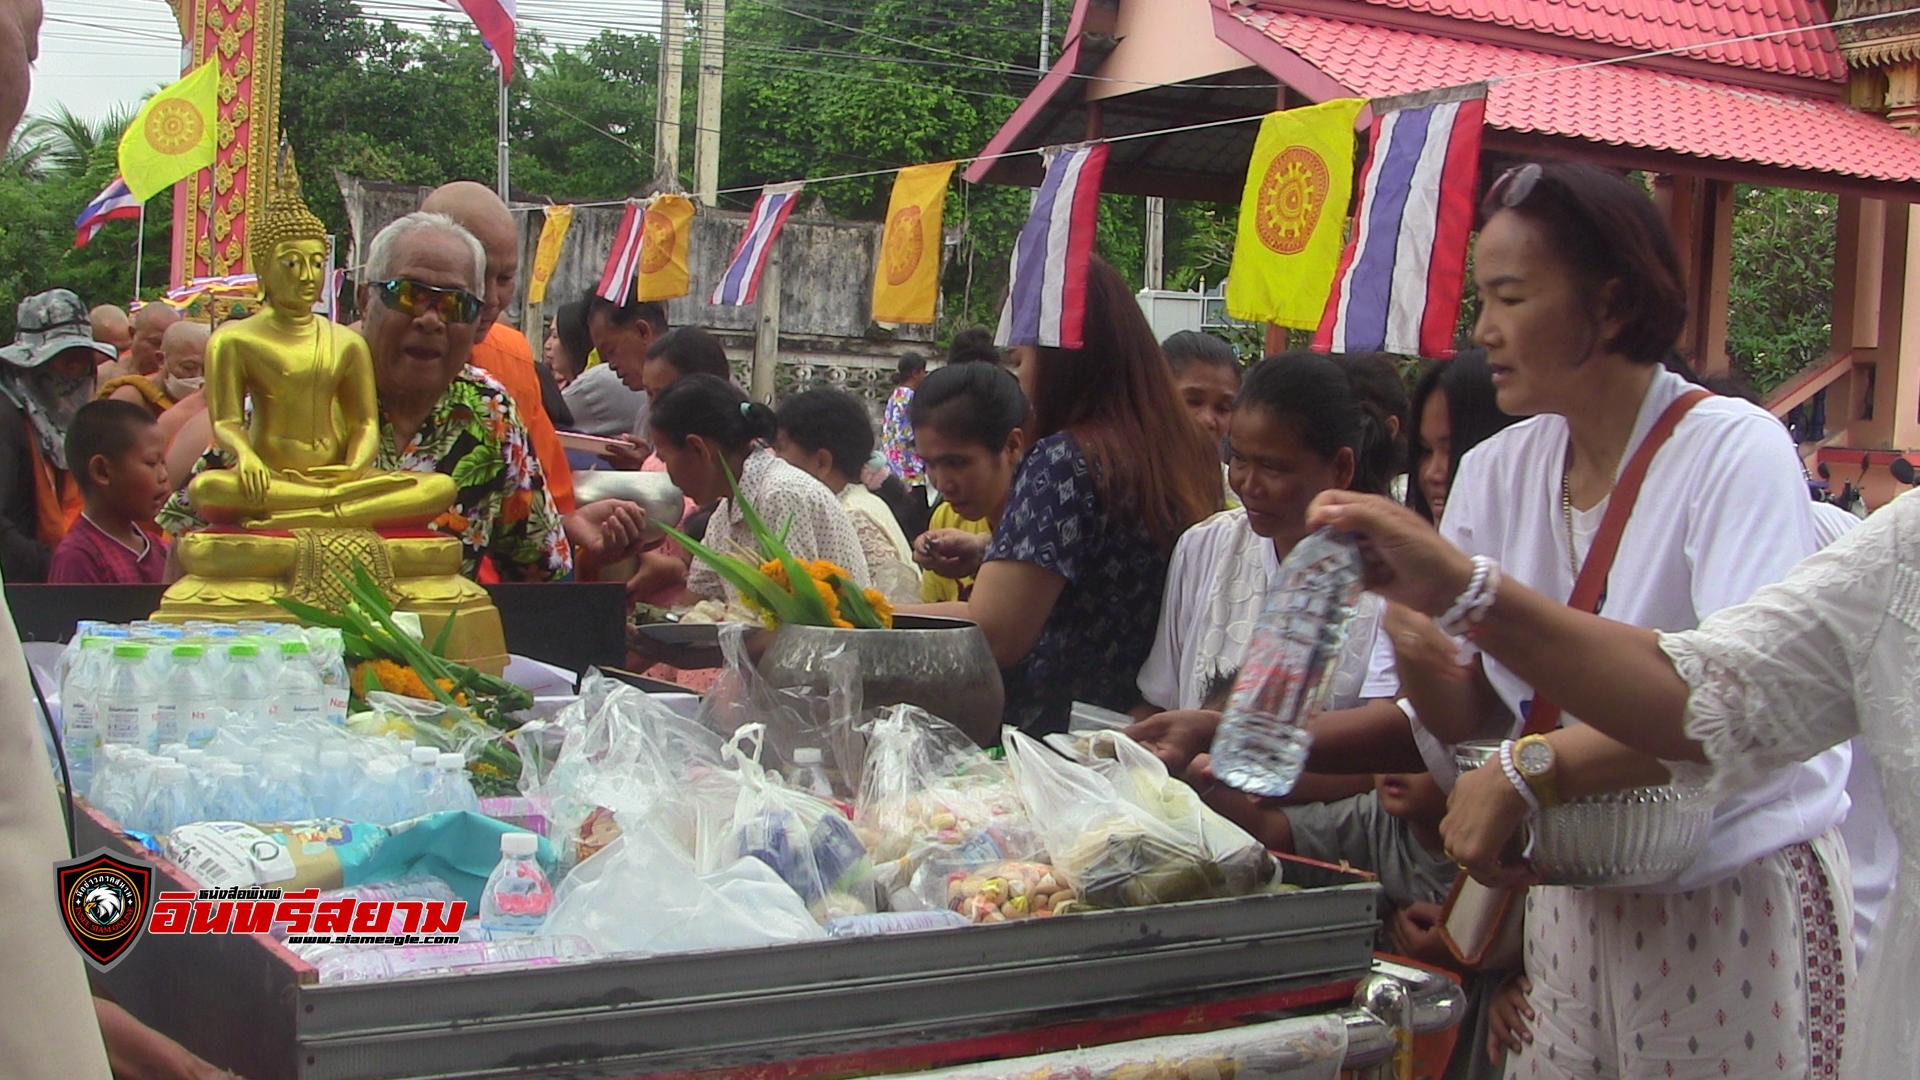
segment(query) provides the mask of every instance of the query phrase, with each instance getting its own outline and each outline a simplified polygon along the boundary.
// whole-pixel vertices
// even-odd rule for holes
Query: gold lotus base
[[[484,589],[460,574],[462,551],[457,539],[440,536],[384,537],[370,529],[295,529],[284,533],[205,531],[183,535],[175,545],[185,575],[167,590],[154,619],[171,622],[195,620],[238,621],[242,620],[295,621],[274,600],[281,596],[335,611],[346,603],[338,577],[349,574],[356,560],[368,569],[399,609],[419,614],[427,641],[435,640],[449,619],[453,625],[447,640],[446,657],[498,676],[508,660],[500,614]]]

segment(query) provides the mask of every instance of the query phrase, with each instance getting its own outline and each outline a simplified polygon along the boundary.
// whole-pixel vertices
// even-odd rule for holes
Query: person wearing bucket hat
[[[44,581],[52,552],[76,517],[80,504],[77,486],[68,474],[64,443],[74,412],[93,397],[95,367],[101,357],[115,357],[114,347],[94,339],[86,308],[72,291],[55,289],[26,298],[19,304],[16,341],[0,349],[0,517],[0,570],[11,583]]]

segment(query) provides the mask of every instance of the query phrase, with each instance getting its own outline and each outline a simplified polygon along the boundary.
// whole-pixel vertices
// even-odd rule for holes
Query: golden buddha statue
[[[402,609],[418,612],[430,635],[451,619],[448,655],[497,673],[507,661],[499,615],[485,590],[461,575],[460,541],[421,529],[454,504],[458,487],[448,475],[375,469],[381,434],[373,360],[362,335],[311,310],[327,280],[327,230],[302,201],[290,151],[283,147],[267,206],[250,222],[250,250],[265,302],[257,314],[220,326],[208,341],[205,392],[215,443],[234,464],[201,472],[186,487],[193,508],[213,527],[181,536],[176,548],[185,575],[168,590],[156,619],[286,619],[274,598],[288,597],[336,610],[347,602],[341,579],[356,561],[363,564]]]
[[[205,471],[189,484],[189,499],[207,521],[266,529],[417,526],[429,522],[452,504],[458,491],[452,478],[438,473],[376,472],[371,468],[380,443],[379,415],[372,361],[366,342],[356,331],[315,315],[312,308],[328,278],[326,227],[303,203],[289,153],[284,152],[272,195],[251,235],[254,266],[267,304],[255,315],[221,327],[211,338],[206,359],[206,401],[216,444],[234,460],[232,468]]]

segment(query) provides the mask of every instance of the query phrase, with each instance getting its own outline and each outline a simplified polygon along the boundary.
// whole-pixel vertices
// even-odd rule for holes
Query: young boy
[[[84,499],[84,511],[53,554],[48,579],[52,583],[160,583],[165,569],[166,547],[153,523],[155,515],[171,493],[165,459],[165,446],[151,413],[141,405],[115,400],[96,400],[77,409],[65,440],[67,462]]]

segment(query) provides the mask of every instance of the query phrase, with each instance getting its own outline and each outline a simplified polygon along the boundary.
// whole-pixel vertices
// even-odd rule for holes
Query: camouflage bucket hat
[[[25,298],[17,308],[17,329],[14,343],[0,348],[0,358],[20,368],[37,368],[68,349],[85,348],[95,350],[107,359],[116,359],[118,354],[114,346],[94,340],[86,308],[74,293],[65,289],[55,289]]]

